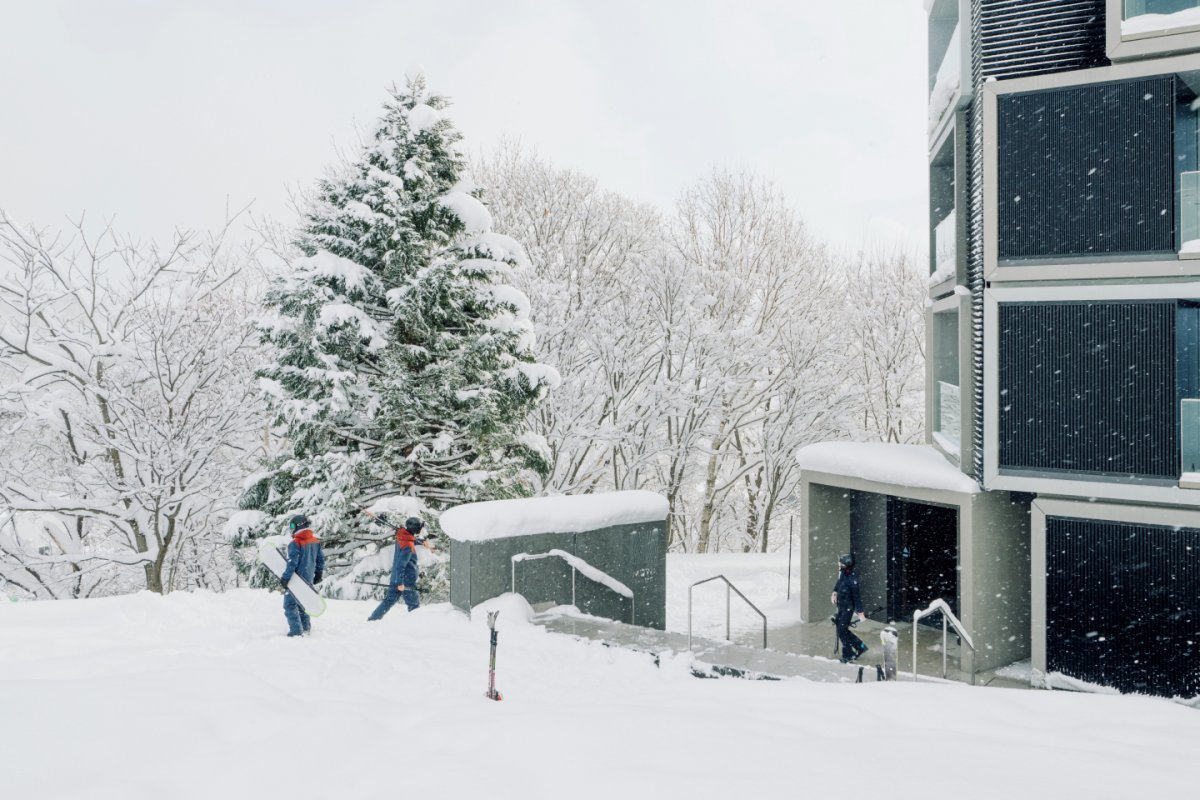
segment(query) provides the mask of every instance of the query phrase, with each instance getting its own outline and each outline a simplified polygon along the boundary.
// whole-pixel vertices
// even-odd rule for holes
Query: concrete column
[[[960,514],[960,608],[964,625],[971,634],[977,649],[974,671],[985,671],[1027,658],[1030,654],[1030,586],[1031,564],[1029,507],[1006,492],[991,492],[972,495]]]
[[[800,593],[802,619],[811,622],[827,618],[832,609],[829,600],[833,577],[838,569],[837,559],[840,554],[849,551],[851,542],[851,490],[815,484],[804,478],[801,484],[800,574],[803,582]]]

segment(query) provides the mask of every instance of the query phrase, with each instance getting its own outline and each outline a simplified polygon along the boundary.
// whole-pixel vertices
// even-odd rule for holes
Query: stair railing
[[[914,683],[918,680],[917,669],[918,637],[918,622],[924,618],[940,611],[942,615],[942,629],[943,639],[942,646],[943,664],[942,679],[946,678],[948,673],[947,666],[947,637],[948,623],[952,625],[965,644],[972,650],[972,660],[970,678],[971,685],[975,685],[974,662],[974,657],[976,649],[971,638],[944,599],[939,598],[933,601],[929,607],[923,610],[914,611],[913,617],[912,656],[912,671]],[[960,669],[962,665],[961,652],[960,652]]]
[[[692,646],[693,614],[693,601],[692,592],[695,587],[715,580],[722,580],[726,585],[726,631],[725,638],[731,641],[730,613],[731,597],[731,591],[739,596],[756,613],[762,618],[763,629],[762,634],[763,648],[767,649],[767,616],[755,605],[723,575],[717,575],[692,584],[688,590],[688,647],[690,652]]]
[[[581,570],[585,577],[617,594],[630,600],[630,624],[636,624],[636,610],[633,591],[623,583],[578,557],[560,549],[552,549],[544,553],[533,554],[525,553],[514,554],[511,558],[511,579],[510,590],[516,594],[516,565],[519,561],[536,560],[554,557],[563,559],[572,570],[571,576],[572,605],[576,607],[576,576]]]

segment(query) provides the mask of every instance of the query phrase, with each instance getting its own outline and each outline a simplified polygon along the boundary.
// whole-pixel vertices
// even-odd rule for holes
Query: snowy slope
[[[188,594],[0,605],[0,785],[11,798],[354,798],[715,798],[759,796],[838,796],[849,776],[858,793],[897,798],[937,797],[937,787],[971,787],[973,798],[1039,797],[1067,778],[1075,797],[1195,796],[1195,747],[1200,738],[1200,713],[1157,699],[909,684],[838,685],[693,679],[681,661],[656,668],[647,656],[556,636],[521,622],[516,603],[506,605],[500,617],[499,704],[485,700],[487,628],[442,605],[366,624],[369,603],[334,602],[310,639],[286,640],[279,595],[245,589],[224,595]],[[937,774],[909,783],[914,758],[929,766],[934,752],[944,755]]]

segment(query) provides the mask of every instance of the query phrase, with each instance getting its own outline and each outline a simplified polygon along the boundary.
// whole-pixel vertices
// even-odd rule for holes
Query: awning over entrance
[[[855,477],[884,484],[916,488],[923,488],[973,494],[982,491],[973,479],[963,473],[931,445],[920,445],[850,442],[824,442],[805,447],[798,451],[796,457],[801,469]]]

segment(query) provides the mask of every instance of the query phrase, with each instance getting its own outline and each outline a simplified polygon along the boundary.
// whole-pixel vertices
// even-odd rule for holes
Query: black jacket
[[[864,612],[861,599],[858,576],[854,573],[841,572],[833,590],[837,596],[837,608],[839,612],[852,611],[858,613]]]

